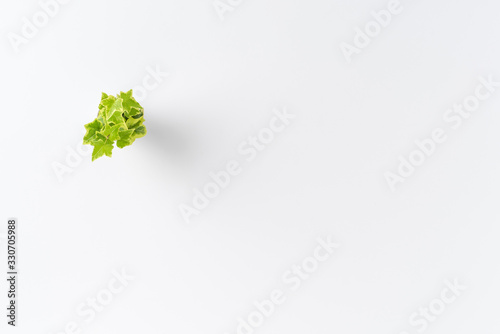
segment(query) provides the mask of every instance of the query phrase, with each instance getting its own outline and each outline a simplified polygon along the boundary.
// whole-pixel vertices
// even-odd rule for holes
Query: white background
[[[254,310],[253,302],[268,298],[273,289],[287,290],[287,298],[255,333],[269,334],[280,333],[419,333],[407,318],[440,295],[445,280],[457,279],[468,288],[429,326],[426,333],[497,333],[500,329],[499,213],[498,208],[500,177],[499,89],[456,130],[442,120],[446,110],[474,92],[479,76],[500,78],[499,1],[401,1],[403,11],[348,63],[339,46],[343,42],[352,44],[356,29],[373,20],[370,12],[387,8],[388,1],[318,0],[243,1],[222,20],[210,0],[156,1],[70,1],[16,53],[8,38],[9,33],[21,34],[24,16],[30,20],[40,9],[38,1],[3,2],[0,12],[2,129],[0,136],[1,233],[5,234],[7,217],[18,217],[20,226],[19,328],[8,330],[2,306],[0,332],[59,334],[73,321],[81,325],[81,333],[176,333],[235,334],[238,320]],[[115,94],[141,84],[151,67],[171,73],[142,102],[149,134],[131,146],[91,163],[89,154],[58,182],[53,163],[66,164],[68,148],[75,149],[82,140],[83,125],[95,119],[101,92]],[[187,225],[179,212],[179,204],[191,204],[194,190],[209,182],[209,172],[221,170],[230,159],[240,161],[243,171]],[[393,192],[385,180],[384,172],[397,170],[399,154],[406,157],[416,148],[414,141],[427,138],[437,126],[447,131],[448,139]],[[313,253],[317,238],[330,235],[342,246],[294,293],[283,283],[281,275]],[[248,163],[236,148],[248,137],[267,127],[275,108],[285,108],[297,117],[254,161]],[[123,268],[136,278],[89,323],[75,312],[78,305],[107,287],[114,271]],[[0,282],[1,305],[7,305],[5,281]],[[5,239],[0,239],[2,269],[6,260]]]

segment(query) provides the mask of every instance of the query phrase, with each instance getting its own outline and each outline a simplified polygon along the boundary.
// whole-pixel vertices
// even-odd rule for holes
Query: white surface
[[[7,328],[3,310],[1,332],[60,334],[72,320],[82,326],[82,333],[176,333],[235,334],[238,318],[248,316],[255,301],[267,298],[274,289],[287,289],[280,276],[313,253],[317,238],[330,235],[342,246],[300,287],[254,333],[419,333],[408,321],[411,314],[441,295],[445,280],[457,278],[468,289],[429,326],[426,333],[490,333],[499,332],[500,271],[498,265],[500,138],[499,124],[500,90],[487,100],[459,129],[453,130],[441,119],[446,110],[474,92],[479,76],[500,78],[499,1],[402,1],[404,10],[348,65],[338,45],[354,40],[354,29],[371,21],[370,11],[386,8],[388,1],[317,0],[313,1],[244,1],[222,21],[210,1],[70,1],[16,54],[7,39],[8,32],[20,33],[23,19],[41,10],[37,1],[4,2],[1,11],[1,55],[2,129],[0,136],[1,232],[5,233],[7,216],[20,219],[20,293],[19,328]],[[87,155],[60,184],[51,166],[55,162],[65,163],[67,147],[75,148],[82,138],[83,125],[94,119],[101,92],[114,93],[139,85],[155,65],[171,74],[142,101],[149,135],[123,150],[115,148],[112,159],[104,157],[92,163]],[[418,170],[392,193],[383,174],[397,167],[399,155],[407,156],[415,148],[414,141],[429,136],[436,127],[445,128],[449,137]],[[243,170],[188,226],[177,207],[192,200],[193,190],[209,182],[208,172],[222,170],[233,159],[240,162]],[[246,162],[236,149],[245,139],[268,125],[275,108],[285,108],[297,117],[253,162]],[[136,278],[88,325],[76,312],[78,305],[107,286],[114,271],[124,268]],[[0,284],[1,305],[6,303],[4,279]],[[5,262],[5,240],[1,240],[1,262]]]

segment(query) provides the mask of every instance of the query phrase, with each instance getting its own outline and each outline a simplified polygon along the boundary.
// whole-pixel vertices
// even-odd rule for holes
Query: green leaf
[[[92,155],[92,161],[96,160],[96,159],[105,155],[109,157],[112,157],[113,143],[109,140],[98,140],[94,145],[94,149]]]
[[[102,134],[108,139],[113,142],[117,140],[119,137],[119,131],[124,128],[123,127],[122,124],[111,125],[107,124]]]
[[[96,119],[92,122],[85,125],[86,133],[83,139],[84,144],[93,145],[92,161],[105,155],[111,157],[115,142],[117,147],[122,148],[130,145],[138,138],[145,136],[147,132],[146,127],[142,124],[145,122],[144,115],[144,110],[140,104],[134,99],[132,89],[127,92],[120,92],[116,97],[102,92],[100,103],[98,107],[99,111]]]
[[[123,117],[123,113],[119,111],[115,111],[114,114],[109,117],[108,122],[109,124],[118,125],[123,126],[121,127],[127,128],[125,121],[125,120]]]
[[[136,115],[143,110],[143,109],[139,103],[133,98],[132,94],[132,90],[130,90],[126,93],[120,92],[119,96],[118,97],[122,99],[122,103],[124,111],[126,117],[129,118],[135,115]]]
[[[83,143],[86,144],[90,144],[96,137],[96,133],[100,131],[103,127],[103,124],[97,119],[94,120],[94,121],[85,125],[85,129],[87,130],[86,134],[84,136]]]
[[[134,135],[133,133],[132,137],[139,138],[143,137],[147,134],[146,127],[143,125],[140,126],[134,129]]]
[[[99,115],[101,115],[104,119],[106,122],[108,118],[108,111],[114,103],[115,103],[116,99],[114,96],[109,96],[101,100],[99,107]]]
[[[132,143],[136,140],[131,137],[135,130],[133,129],[129,130],[121,131],[119,134],[119,139],[117,142],[117,147],[122,148],[123,148],[132,144]]]
[[[139,127],[144,121],[144,119],[142,118],[137,119],[133,118],[129,118],[126,122],[126,125],[128,129],[133,129]]]
[[[123,110],[122,99],[119,98],[114,101],[112,105],[109,106],[107,111],[106,113],[107,117],[106,117],[108,122],[112,122],[116,124],[122,122],[123,120]]]
[[[135,108],[136,107],[131,107],[129,111],[128,112],[128,117],[139,118],[137,117],[142,117],[143,113],[143,110]]]

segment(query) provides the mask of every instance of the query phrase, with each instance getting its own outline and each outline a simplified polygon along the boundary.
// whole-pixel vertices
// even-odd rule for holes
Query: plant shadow
[[[197,139],[197,131],[191,125],[175,120],[167,120],[156,115],[161,115],[163,113],[155,114],[151,113],[146,120],[147,135],[143,138],[144,143],[161,163],[183,171],[188,171],[193,168],[196,162],[196,158],[199,147],[199,143]]]

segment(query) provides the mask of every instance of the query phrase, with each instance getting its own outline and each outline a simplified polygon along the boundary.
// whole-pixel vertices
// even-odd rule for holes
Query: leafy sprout
[[[122,148],[130,145],[138,138],[145,136],[147,132],[146,127],[142,124],[145,122],[144,115],[144,110],[140,104],[136,101],[132,95],[132,89],[125,93],[121,92],[115,96],[109,95],[102,93],[101,101],[99,105],[99,111],[96,119],[92,122],[85,125],[86,133],[83,139],[83,144],[93,145],[92,161],[105,155],[111,157],[115,142],[117,147]]]

